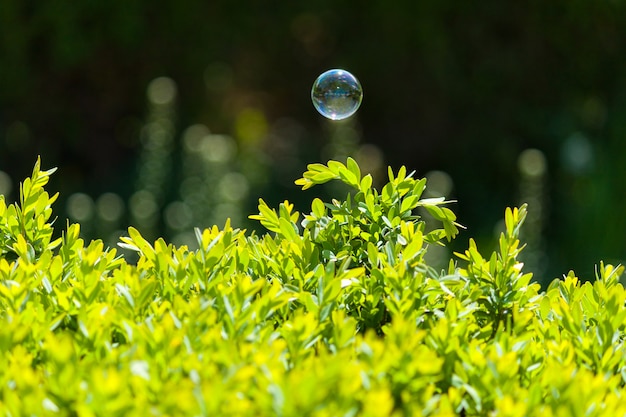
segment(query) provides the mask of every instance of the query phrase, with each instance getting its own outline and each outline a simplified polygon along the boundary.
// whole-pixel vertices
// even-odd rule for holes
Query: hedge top
[[[107,416],[147,415],[408,416],[624,416],[626,292],[619,280],[624,268],[600,264],[596,281],[581,283],[572,272],[542,292],[517,259],[523,247],[517,238],[528,207],[507,209],[498,250],[485,258],[471,239],[467,251],[457,253],[443,272],[430,267],[423,257],[431,245],[445,245],[459,233],[456,218],[443,199],[421,199],[427,180],[414,178],[403,166],[396,174],[389,168],[389,181],[379,192],[353,159],[311,165],[296,183],[304,189],[335,179],[354,189],[343,200],[312,200],[311,213],[301,216],[287,200],[274,210],[261,199],[257,218],[269,231],[259,236],[229,226],[196,231],[199,249],[176,247],[160,239],[150,243],[131,227],[119,245],[140,254],[134,265],[98,240],[86,243],[80,237],[80,225],[68,224],[61,237],[53,240],[52,204],[58,195],[51,196],[43,189],[54,170],[42,171],[38,160],[31,176],[20,185],[20,202],[8,205],[0,195],[0,411],[2,415]]]

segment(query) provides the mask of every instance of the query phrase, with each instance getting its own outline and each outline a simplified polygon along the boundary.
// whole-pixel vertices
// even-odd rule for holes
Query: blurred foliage
[[[16,179],[24,177],[38,154],[62,170],[51,186],[65,196],[77,195],[85,216],[93,216],[93,226],[83,221],[83,233],[111,233],[133,221],[131,203],[150,181],[144,164],[151,158],[161,177],[152,206],[154,217],[146,234],[174,234],[215,217],[218,193],[207,185],[231,173],[224,190],[246,178],[248,190],[235,201],[243,220],[261,194],[273,203],[295,191],[292,181],[308,162],[359,153],[381,166],[379,148],[391,166],[407,165],[421,176],[434,171],[452,181],[446,188],[462,202],[456,209],[461,223],[483,244],[496,243],[494,229],[502,207],[530,200],[528,230],[532,269],[555,277],[573,268],[589,279],[594,273],[588,267],[603,258],[616,264],[624,260],[626,167],[621,162],[626,138],[626,3],[617,1],[596,2],[576,0],[462,3],[444,0],[383,2],[330,1],[269,3],[260,1],[136,1],[30,2],[2,0],[0,7],[0,192],[16,194]],[[356,74],[365,89],[364,104],[348,124],[333,124],[320,119],[309,101],[309,87],[319,72],[341,66]],[[208,143],[229,143],[235,147],[227,164],[207,165],[184,152],[203,139],[183,139],[191,126],[206,126],[212,136]],[[155,116],[156,107],[144,98],[150,83],[164,76],[175,83],[176,93],[166,115]],[[174,205],[169,218],[182,219],[176,231],[166,224],[168,206],[185,201],[183,182],[188,192],[205,187],[194,207],[208,207],[203,215],[189,214],[190,205]],[[159,152],[147,146],[155,117],[166,117],[167,142]],[[538,149],[533,161],[543,163],[544,170],[519,171],[526,149]],[[106,221],[107,207],[126,208],[125,213]],[[232,200],[220,209],[233,210]]]

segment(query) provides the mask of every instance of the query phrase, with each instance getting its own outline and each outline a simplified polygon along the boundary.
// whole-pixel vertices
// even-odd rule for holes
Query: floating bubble
[[[350,117],[356,112],[360,105],[362,100],[363,94],[362,88],[358,80],[350,72],[340,69],[332,69],[321,74],[314,83],[311,92],[311,97],[316,110],[323,116],[332,120],[341,120]]]

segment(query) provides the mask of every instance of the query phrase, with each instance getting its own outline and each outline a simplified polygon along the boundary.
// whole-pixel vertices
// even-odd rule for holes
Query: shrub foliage
[[[258,214],[252,216],[269,230],[260,236],[226,226],[197,231],[199,250],[173,246],[160,239],[150,243],[133,227],[119,244],[140,254],[134,265],[99,241],[83,242],[78,224],[68,224],[59,239],[53,240],[52,197],[43,189],[53,171],[41,171],[39,162],[20,188],[20,202],[8,205],[0,195],[0,411],[7,416],[35,415],[82,416],[146,415],[409,416],[612,416],[625,415],[626,352],[624,348],[626,291],[619,281],[623,268],[600,264],[595,282],[580,282],[573,272],[555,281],[543,293],[517,259],[523,247],[517,238],[527,207],[507,209],[497,251],[484,257],[473,242],[442,271],[430,267],[423,256],[431,245],[445,245],[459,233],[456,218],[443,199],[421,199],[427,181],[389,169],[389,182],[379,191],[372,187],[371,175],[362,175],[354,159],[312,165],[296,183],[304,188],[339,179],[354,189],[344,200],[312,201],[310,214],[300,215],[287,200],[274,210],[260,199]]]

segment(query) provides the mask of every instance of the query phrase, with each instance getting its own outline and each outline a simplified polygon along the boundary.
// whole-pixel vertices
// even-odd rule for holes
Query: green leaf
[[[324,204],[322,200],[318,198],[316,198],[312,201],[311,208],[312,206],[312,211],[313,213],[318,219],[324,217],[326,214],[326,209]]]
[[[401,204],[400,213],[404,213],[405,212],[410,211],[416,207],[417,207],[418,201],[419,201],[419,197],[414,195],[410,195],[403,199]]]
[[[329,169],[336,177],[339,176],[341,171],[346,169],[345,165],[338,161],[333,160],[329,160],[327,164]]]
[[[361,192],[366,193],[369,191],[372,185],[373,180],[371,175],[367,173],[362,179],[359,187]]]
[[[352,174],[354,175],[356,184],[359,184],[361,181],[361,173],[360,168],[357,163],[353,158],[349,157],[347,159],[347,167]]]
[[[281,217],[279,220],[280,229],[280,233],[288,240],[293,241],[295,241],[299,236],[296,229],[294,224]]]

